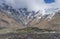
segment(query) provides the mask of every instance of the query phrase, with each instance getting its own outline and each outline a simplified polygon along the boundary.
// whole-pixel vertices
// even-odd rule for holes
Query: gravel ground
[[[0,34],[0,39],[60,39],[60,34],[58,33],[51,33],[39,34],[20,34],[14,33],[16,34]]]

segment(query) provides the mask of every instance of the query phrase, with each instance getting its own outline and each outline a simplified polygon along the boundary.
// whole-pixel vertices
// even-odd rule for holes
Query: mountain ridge
[[[60,30],[59,28],[60,25],[59,24],[56,25],[55,27],[55,25],[54,22],[56,22],[59,23],[60,20],[57,21],[56,19],[60,18],[60,16],[56,14],[59,14],[60,12],[59,11],[58,12],[54,12],[53,14],[45,14],[45,15],[42,15],[42,12],[40,10],[36,12],[35,11],[28,11],[28,9],[27,8],[20,8],[19,10],[18,9],[14,9],[10,6],[4,4],[3,8],[2,6],[0,6],[0,26],[1,28],[4,28],[2,31],[4,31],[4,29],[8,30],[8,31],[13,31],[17,29],[27,28],[27,27],[36,27],[40,29],[46,29],[49,30],[50,29],[50,30]],[[7,8],[4,7],[7,6]],[[55,19],[56,21],[54,21]],[[52,25],[54,25],[54,27]],[[59,25],[58,27],[57,25]],[[8,8],[8,7],[10,7]],[[53,23],[51,24],[51,23]],[[2,8],[1,8],[2,7]],[[53,20],[53,21],[52,21]],[[54,22],[53,22],[54,21]],[[4,28],[5,27],[5,28]],[[56,28],[56,29],[55,29]]]

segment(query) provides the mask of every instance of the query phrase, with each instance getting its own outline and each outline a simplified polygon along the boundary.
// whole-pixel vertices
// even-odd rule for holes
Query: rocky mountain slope
[[[38,27],[39,29],[43,29],[54,30],[58,30],[56,31],[60,30],[60,12],[59,11],[54,13],[57,13],[51,18],[53,19],[48,18],[48,17],[44,19],[38,20],[36,19],[29,23],[30,27]],[[40,22],[39,23],[39,21],[40,21]]]
[[[28,11],[28,9],[27,8],[23,8],[15,9],[13,7],[9,6],[4,3],[1,5],[0,6],[0,31],[3,32],[6,30],[7,32],[14,31],[17,29],[21,29],[29,27],[36,27],[40,29],[54,30],[60,31],[60,12],[58,11],[59,12],[55,12],[51,14],[44,14],[44,16],[40,10],[36,12],[34,11]]]

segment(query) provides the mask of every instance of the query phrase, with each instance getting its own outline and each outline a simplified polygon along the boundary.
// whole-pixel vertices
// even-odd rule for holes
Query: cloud
[[[13,6],[15,8],[21,8],[26,7],[30,10],[36,10],[34,11],[41,10],[42,10],[50,8],[59,8],[60,10],[60,0],[55,0],[56,2],[49,4],[47,4],[43,1],[45,0],[4,0],[7,4]]]

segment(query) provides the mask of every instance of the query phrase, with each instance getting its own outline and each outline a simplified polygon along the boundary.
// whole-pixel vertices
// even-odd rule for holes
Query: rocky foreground
[[[52,34],[54,33],[52,33],[40,34],[21,34],[13,33],[15,34],[12,33],[10,34],[0,34],[0,39],[60,39],[60,34],[56,33]]]

